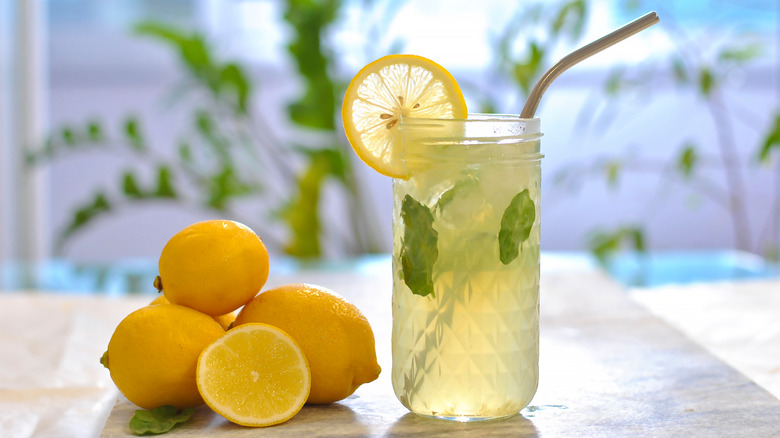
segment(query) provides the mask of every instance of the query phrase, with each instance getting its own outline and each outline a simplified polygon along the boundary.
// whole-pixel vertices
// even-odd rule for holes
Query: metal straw
[[[562,73],[574,65],[603,50],[659,22],[656,12],[651,12],[625,25],[601,38],[586,45],[567,55],[545,73],[535,85],[530,94],[521,113],[521,117],[526,118],[533,118],[537,108],[543,94],[551,83]]]

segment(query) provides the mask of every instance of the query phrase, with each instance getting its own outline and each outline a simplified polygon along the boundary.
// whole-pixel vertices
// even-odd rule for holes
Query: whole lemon
[[[185,228],[172,237],[163,248],[159,261],[160,285],[166,297],[171,303],[185,306],[213,316],[223,315],[238,309],[258,293],[267,279],[269,271],[268,251],[260,238],[248,227],[235,221],[223,220],[210,220],[193,224]]]
[[[131,313],[121,321],[110,339],[107,352],[101,360],[109,370],[112,379],[122,394],[131,402],[144,409],[152,409],[170,404],[180,409],[200,405],[203,401],[198,391],[196,380],[196,372],[198,356],[206,346],[225,334],[224,329],[210,316],[182,306],[170,304],[156,304],[141,308]]]
[[[213,317],[215,321],[219,323],[226,331],[234,321],[236,316],[236,312],[231,312],[226,314]],[[170,304],[164,294],[161,294],[150,303],[150,305],[159,304]]]
[[[381,369],[377,362],[373,332],[367,320],[357,307],[333,292],[322,287],[306,284],[289,284],[262,293],[246,304],[237,317],[234,326],[254,322],[265,323],[279,328],[290,335],[300,346],[308,360],[311,372],[311,390],[307,402],[317,404],[334,402],[349,397],[361,384],[373,381],[379,376]]]

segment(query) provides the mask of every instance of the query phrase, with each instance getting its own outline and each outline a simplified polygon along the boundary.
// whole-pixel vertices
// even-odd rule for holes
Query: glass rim
[[[470,126],[476,129],[484,129],[489,125],[493,125],[510,136],[520,135],[525,136],[530,135],[534,136],[537,135],[542,136],[541,127],[541,120],[539,117],[527,118],[520,117],[520,115],[514,114],[469,113],[465,119],[450,119],[423,117],[399,117],[398,124],[402,131],[404,128],[423,129],[446,129],[447,127]],[[497,130],[494,136],[501,136]]]
[[[531,118],[524,118],[518,114],[500,113],[468,113],[466,118],[437,118],[400,116],[399,123],[404,123],[404,121],[415,122],[446,122],[450,123],[455,122],[483,122],[487,121],[502,122],[523,122],[540,123],[540,119],[537,115]]]
[[[540,129],[540,119],[536,117],[530,119],[510,114],[470,113],[466,119],[423,118],[401,117],[398,126],[402,143],[409,142],[432,145],[458,144],[465,145],[494,144],[517,144],[537,141],[544,135]]]
[[[523,117],[518,114],[500,113],[468,113],[465,119],[453,118],[448,119],[433,117],[410,117],[401,115],[401,121],[406,120],[429,120],[455,122],[467,122],[492,120],[502,122],[509,121],[514,122],[529,121],[529,122],[541,120],[538,116],[530,117],[532,118]]]

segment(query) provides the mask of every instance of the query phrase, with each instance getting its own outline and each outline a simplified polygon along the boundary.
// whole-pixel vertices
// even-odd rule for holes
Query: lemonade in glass
[[[531,401],[538,383],[539,259],[540,140],[539,119],[521,119],[517,116],[470,115],[468,119],[402,119],[400,127],[401,158],[409,170],[409,178],[393,180],[393,277],[392,382],[395,393],[404,406],[417,413],[444,418],[488,419],[516,414]]]
[[[412,55],[389,55],[366,66],[355,76],[346,92],[342,113],[346,137],[359,157],[376,171],[393,178],[393,278],[392,383],[396,396],[411,412],[442,418],[464,420],[500,418],[518,413],[533,398],[538,382],[538,328],[540,155],[539,119],[494,115],[469,115],[461,92],[454,78],[444,69],[430,60]]]

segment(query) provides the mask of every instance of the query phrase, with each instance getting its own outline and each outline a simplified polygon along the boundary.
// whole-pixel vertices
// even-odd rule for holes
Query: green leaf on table
[[[429,208],[415,200],[412,196],[406,194],[402,202],[401,215],[404,225],[404,232],[400,254],[401,264],[404,281],[414,295],[427,296],[434,293],[432,274],[434,265],[438,257],[438,233],[433,227],[434,218]]]
[[[536,215],[534,202],[531,198],[527,188],[516,195],[511,201],[504,213],[501,222],[501,228],[498,235],[500,258],[501,262],[506,265],[513,261],[519,254],[520,245],[529,237]]]
[[[762,162],[768,162],[772,149],[780,148],[780,113],[777,113],[774,120],[774,125],[770,127],[765,137],[759,152],[759,160]]]
[[[132,432],[137,435],[154,435],[166,433],[176,426],[189,420],[192,416],[194,412],[194,407],[185,408],[180,413],[177,408],[172,406],[161,406],[150,411],[144,410],[136,410],[135,414],[128,424]]]

